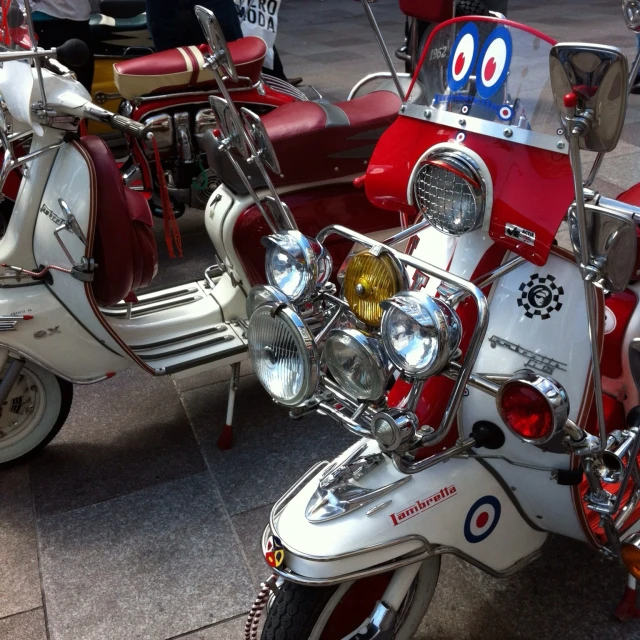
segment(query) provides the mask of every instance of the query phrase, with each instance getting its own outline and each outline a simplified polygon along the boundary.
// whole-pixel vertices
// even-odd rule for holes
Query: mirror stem
[[[361,0],[366,15],[369,21],[390,72],[401,100],[404,102],[404,91],[392,60],[372,10],[369,4],[368,0]]]
[[[585,206],[580,155],[580,140],[577,135],[569,133],[569,153],[574,183],[577,220],[580,246],[580,263],[579,267],[582,272],[587,310],[592,364],[592,370],[597,419],[600,441],[600,452],[606,446],[607,438],[603,404],[599,346],[598,341],[598,318],[596,308],[596,298],[595,285],[588,279],[587,270],[590,260]]]

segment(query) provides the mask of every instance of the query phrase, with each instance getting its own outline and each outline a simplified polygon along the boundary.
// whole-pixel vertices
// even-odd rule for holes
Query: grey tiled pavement
[[[257,541],[271,504],[306,467],[342,449],[350,437],[326,420],[292,421],[270,401],[245,365],[238,402],[235,449],[219,452],[214,445],[223,422],[226,397],[226,372],[215,372],[176,382],[130,371],[98,386],[77,388],[72,414],[60,435],[37,460],[0,472],[0,640],[166,640],[179,637],[189,640],[238,640],[258,582],[266,574]],[[640,622],[620,625],[609,617],[623,588],[622,570],[574,541],[552,537],[543,558],[511,578],[497,581],[452,558],[445,558],[434,602],[416,638],[437,640],[535,638],[582,639],[640,639]],[[324,95],[342,100],[359,77],[384,66],[359,4],[350,0],[287,0],[281,10],[278,44],[288,73],[314,84]],[[557,39],[614,43],[632,54],[635,38],[623,27],[618,0],[549,1],[512,1],[510,17],[534,25]],[[603,166],[598,187],[609,196],[640,180],[640,97],[632,97],[622,144]],[[186,260],[163,265],[165,281],[178,281],[197,275],[210,261],[210,250],[198,215],[189,213],[182,222]],[[379,0],[373,7],[389,45],[396,47],[403,37],[403,19],[394,0]]]

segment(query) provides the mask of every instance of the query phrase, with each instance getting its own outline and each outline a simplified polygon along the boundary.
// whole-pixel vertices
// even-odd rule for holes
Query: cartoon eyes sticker
[[[476,89],[479,96],[484,99],[490,98],[497,93],[503,84],[508,74],[512,53],[512,43],[510,34],[507,28],[501,25],[494,29],[488,37],[479,56],[479,33],[475,23],[468,23],[459,32],[453,47],[448,66],[448,84],[451,91],[456,92],[465,86],[474,70],[476,75]],[[476,67],[476,58],[478,62]]]
[[[467,82],[475,65],[479,49],[479,33],[475,23],[469,23],[461,29],[455,41],[449,61],[448,70],[448,84],[450,89],[455,92],[461,89]]]

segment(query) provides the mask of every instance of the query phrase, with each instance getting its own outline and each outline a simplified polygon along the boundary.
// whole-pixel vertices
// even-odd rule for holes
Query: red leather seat
[[[401,100],[395,92],[380,90],[352,100],[333,104],[326,102],[293,102],[282,106],[262,116],[262,120],[276,150],[284,177],[276,180],[277,184],[286,184],[320,180],[355,174],[364,172],[376,142],[384,130],[395,120],[401,106]]]
[[[205,56],[210,50],[207,44],[195,46],[182,47],[120,62],[114,65],[114,81],[121,95],[126,99],[157,93],[168,93],[194,89],[208,90],[216,87],[212,72],[204,68]],[[259,81],[261,71],[268,48],[264,40],[255,36],[250,36],[228,43],[229,50],[239,76],[250,80],[237,83],[241,85],[254,85]]]
[[[87,152],[95,167],[97,180],[97,216],[93,250],[93,256],[97,264],[92,287],[98,305],[105,307],[112,306],[126,297],[131,291],[148,285],[157,272],[158,258],[156,243],[152,230],[153,220],[150,209],[144,196],[125,187],[112,155],[104,141],[96,136],[81,137],[80,143]]]

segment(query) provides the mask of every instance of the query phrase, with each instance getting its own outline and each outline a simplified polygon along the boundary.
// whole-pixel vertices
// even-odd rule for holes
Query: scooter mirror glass
[[[259,116],[245,107],[241,107],[241,111],[246,127],[247,131],[251,137],[263,163],[275,174],[280,175],[281,171],[278,159],[268,134]]]
[[[555,45],[550,52],[550,72],[552,88],[556,105],[559,111],[566,132],[576,131],[580,138],[581,148],[597,152],[611,151],[618,143],[625,117],[628,87],[628,67],[627,60],[620,50],[611,47],[587,44],[568,43]],[[576,129],[575,116],[583,119],[585,125],[581,131]]]
[[[208,44],[210,48],[214,63],[222,74],[228,76],[232,82],[238,82],[238,75],[221,28],[213,12],[198,4],[195,8],[195,12]]]
[[[4,134],[8,134],[8,126],[5,118],[4,111],[1,105],[2,105],[2,98],[0,95],[0,133]]]
[[[623,0],[622,6],[624,18],[627,26],[629,29],[635,32],[640,32],[640,2],[637,0]]]
[[[214,112],[218,127],[224,139],[228,141],[229,147],[235,149],[246,161],[251,155],[244,133],[238,129],[236,121],[230,108],[226,100],[216,96],[210,96],[209,100],[211,107]]]

